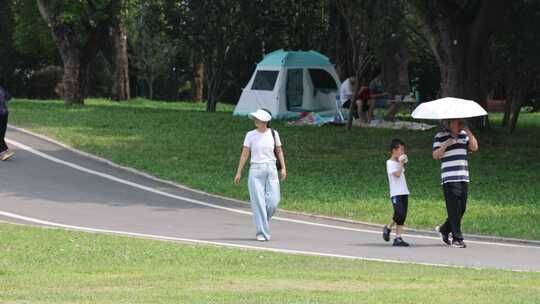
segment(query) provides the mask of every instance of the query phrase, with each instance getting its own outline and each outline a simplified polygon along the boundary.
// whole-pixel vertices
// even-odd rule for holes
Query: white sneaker
[[[9,160],[14,154],[15,153],[9,150],[4,151],[1,155],[1,160],[4,161]]]
[[[259,234],[256,236],[257,241],[261,241],[262,242],[267,241],[265,237],[263,236],[265,235]]]

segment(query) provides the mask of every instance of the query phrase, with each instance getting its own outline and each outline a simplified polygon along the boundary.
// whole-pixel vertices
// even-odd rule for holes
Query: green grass
[[[248,201],[247,187],[244,183],[240,188],[233,185],[233,179],[245,133],[254,127],[252,122],[244,118],[236,118],[231,115],[232,106],[220,105],[217,113],[205,113],[201,104],[153,102],[138,100],[127,103],[117,103],[101,100],[89,100],[84,108],[69,109],[59,102],[34,102],[18,100],[11,103],[10,122],[65,142],[75,147],[137,169],[202,190]],[[446,214],[440,183],[440,163],[431,159],[431,143],[435,130],[420,131],[369,129],[354,129],[350,131],[335,126],[315,127],[291,127],[278,123],[274,126],[280,131],[286,153],[289,180],[282,184],[283,199],[280,208],[379,223],[387,222],[391,214],[385,166],[389,142],[394,137],[399,137],[407,143],[410,162],[407,172],[407,178],[411,194],[407,226],[430,229],[444,220]],[[540,210],[538,188],[540,177],[540,114],[522,114],[518,130],[513,134],[497,128],[478,134],[481,150],[470,157],[471,177],[469,203],[463,226],[465,232],[540,240]],[[500,115],[494,115],[493,120],[500,121]]]
[[[57,230],[0,224],[0,302],[9,303],[333,303],[540,303],[540,273],[521,273],[508,271],[447,268],[311,257],[202,246],[193,246],[167,242]]]

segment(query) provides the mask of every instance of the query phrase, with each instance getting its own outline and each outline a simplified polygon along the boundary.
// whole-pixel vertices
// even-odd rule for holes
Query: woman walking
[[[0,160],[4,161],[9,159],[15,154],[10,150],[9,150],[7,145],[5,141],[5,135],[7,127],[8,117],[8,109],[7,104],[11,97],[7,91],[2,87],[0,85]]]
[[[248,116],[255,121],[256,129],[248,132],[245,137],[238,167],[234,181],[239,186],[243,168],[251,153],[250,167],[248,181],[248,186],[253,217],[256,228],[256,239],[259,241],[269,241],[271,237],[269,229],[269,221],[275,212],[280,200],[280,182],[286,179],[287,175],[281,141],[278,132],[270,128],[269,123],[272,118],[271,114],[268,110],[260,109]],[[278,176],[278,166],[279,170],[280,179]]]

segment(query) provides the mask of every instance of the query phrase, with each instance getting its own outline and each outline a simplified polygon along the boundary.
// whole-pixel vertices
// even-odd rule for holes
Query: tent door
[[[286,95],[287,99],[287,110],[293,110],[296,108],[301,108],[303,100],[303,69],[289,69],[287,75]]]

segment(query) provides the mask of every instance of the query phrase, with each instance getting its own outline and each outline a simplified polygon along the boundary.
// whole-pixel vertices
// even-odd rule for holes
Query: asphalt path
[[[180,187],[120,168],[81,154],[41,138],[10,128],[7,135],[8,143],[17,153],[12,160],[0,163],[0,220],[24,224],[55,227],[94,232],[116,234],[224,246],[341,258],[446,266],[505,269],[523,271],[540,271],[540,247],[536,244],[475,240],[468,240],[466,249],[451,248],[442,244],[434,234],[408,233],[403,237],[412,245],[407,248],[397,248],[382,240],[380,230],[372,226],[280,212],[271,221],[272,240],[268,242],[255,241],[255,233],[248,204]]]

